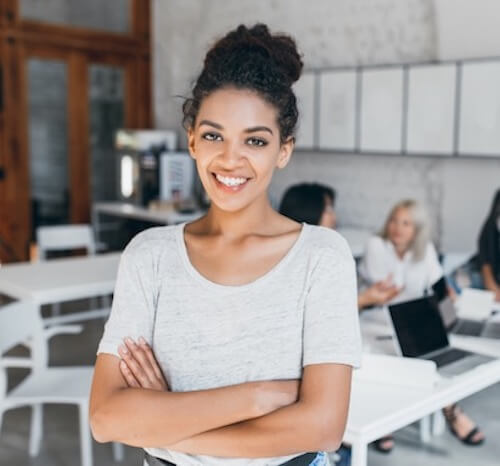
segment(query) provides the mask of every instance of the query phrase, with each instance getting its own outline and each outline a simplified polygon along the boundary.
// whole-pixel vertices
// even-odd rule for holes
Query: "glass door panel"
[[[89,90],[90,152],[91,202],[117,200],[117,164],[114,146],[115,131],[125,126],[125,114],[124,87],[125,73],[122,68],[103,64],[91,64],[89,68]]]
[[[27,64],[29,157],[30,163],[31,196],[32,212],[32,226],[34,232],[38,225],[69,223],[69,208],[68,157],[67,66],[65,62],[35,58],[28,58]]]

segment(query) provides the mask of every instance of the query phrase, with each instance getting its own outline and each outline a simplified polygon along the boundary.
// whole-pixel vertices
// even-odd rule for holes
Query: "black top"
[[[479,239],[479,247],[478,262],[480,267],[487,264],[491,266],[497,283],[500,283],[500,232],[497,225],[497,219],[500,218],[500,189],[496,191],[491,210],[482,228]]]

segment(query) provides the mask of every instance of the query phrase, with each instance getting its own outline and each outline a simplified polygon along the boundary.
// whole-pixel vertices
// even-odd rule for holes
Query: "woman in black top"
[[[498,189],[494,197],[490,212],[482,228],[479,239],[479,251],[478,258],[481,276],[483,280],[485,288],[494,292],[496,301],[500,301],[500,189]]]

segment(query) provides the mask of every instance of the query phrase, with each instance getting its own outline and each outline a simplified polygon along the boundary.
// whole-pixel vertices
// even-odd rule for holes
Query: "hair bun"
[[[205,61],[205,65],[209,64],[212,60],[221,58],[221,55],[237,51],[246,54],[253,53],[261,57],[265,57],[278,68],[289,86],[299,79],[303,67],[303,63],[295,42],[291,37],[283,34],[276,34],[272,35],[266,25],[259,23],[250,28],[243,25],[239,26],[217,42],[217,46],[213,48],[207,55]]]

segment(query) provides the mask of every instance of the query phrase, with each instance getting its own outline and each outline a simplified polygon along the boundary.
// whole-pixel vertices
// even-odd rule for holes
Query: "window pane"
[[[22,18],[25,19],[51,23],[57,23],[72,26],[81,27],[118,33],[126,33],[130,31],[130,0],[28,0],[20,0],[20,13]]]
[[[89,67],[89,94],[90,124],[91,176],[91,198],[93,202],[115,200],[117,195],[117,163],[114,148],[114,138],[116,130],[124,127],[124,74],[123,69],[111,66],[94,64]]]
[[[28,64],[28,112],[31,188],[33,220],[33,227],[46,224],[68,223],[69,219],[68,160],[67,95],[67,71],[65,63],[51,60],[29,59]]]

